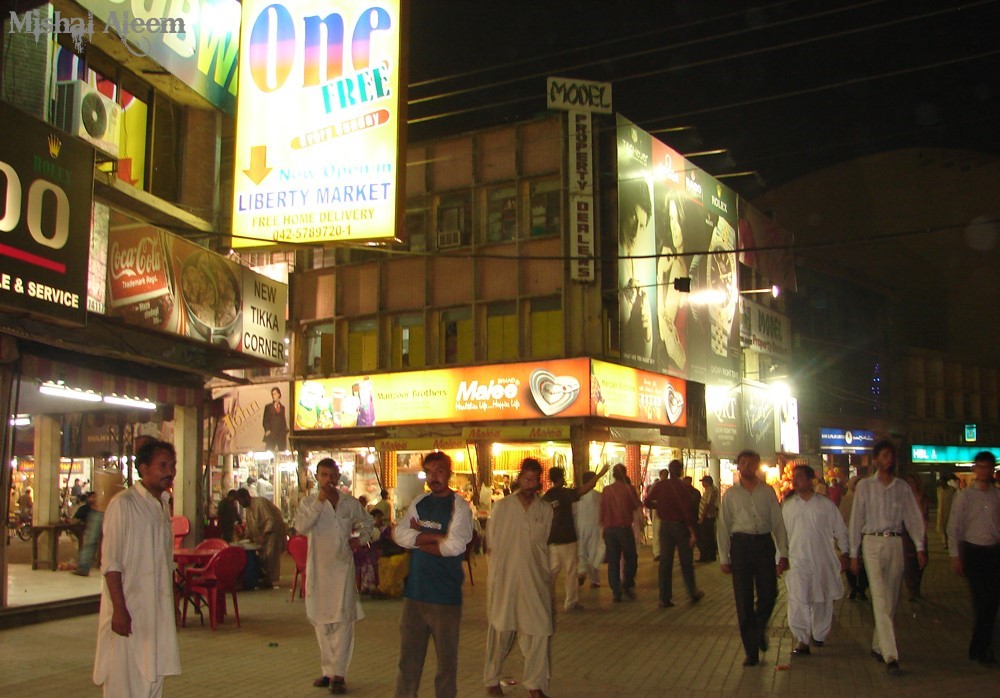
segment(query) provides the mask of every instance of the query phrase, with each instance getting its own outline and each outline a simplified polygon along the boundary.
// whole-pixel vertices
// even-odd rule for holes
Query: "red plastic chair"
[[[212,538],[207,538],[196,545],[195,550],[196,552],[207,551],[215,551],[227,548],[229,545],[226,541],[220,538],[214,537]]]
[[[225,593],[232,593],[233,604],[237,627],[241,627],[238,610],[237,585],[246,564],[246,552],[238,546],[228,546],[217,552],[207,565],[201,568],[187,568],[185,577],[184,602],[182,617],[182,627],[186,627],[186,617],[188,605],[192,595],[199,595],[207,600],[210,618],[210,626],[213,631],[224,613]]]
[[[173,533],[174,549],[178,549],[183,547],[183,540],[190,531],[190,523],[188,519],[181,515],[171,516],[171,525]]]
[[[291,600],[294,601],[297,586],[301,577],[301,585],[299,589],[300,598],[304,598],[305,594],[305,578],[308,547],[308,540],[306,536],[298,535],[290,538],[286,546],[287,553],[293,558],[296,568],[292,586],[291,596]]]

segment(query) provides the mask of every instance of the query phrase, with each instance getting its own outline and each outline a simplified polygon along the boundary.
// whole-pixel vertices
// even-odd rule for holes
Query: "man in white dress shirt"
[[[810,640],[815,646],[822,647],[831,628],[833,615],[833,601],[843,597],[843,584],[840,576],[848,564],[848,531],[836,505],[826,497],[815,493],[813,489],[814,471],[809,465],[798,465],[794,468],[793,485],[796,494],[782,504],[782,513],[788,537],[789,553],[789,568],[785,576],[789,628],[798,642],[791,652],[798,656],[810,654]],[[835,539],[841,553],[839,559],[834,551],[832,543]]]
[[[898,652],[894,628],[894,619],[903,571],[903,553],[902,534],[904,528],[913,540],[917,549],[918,564],[922,569],[928,563],[924,543],[924,521],[909,483],[896,478],[896,449],[892,441],[884,440],[875,444],[872,451],[877,470],[876,475],[859,481],[856,488],[850,522],[850,567],[853,574],[858,575],[861,569],[859,554],[863,555],[864,566],[869,580],[875,625],[872,643],[872,654],[880,661],[884,661],[891,676],[899,673]]]
[[[975,622],[969,649],[969,659],[985,665],[993,665],[998,662],[993,647],[994,627],[1000,601],[1000,491],[993,483],[996,460],[992,451],[982,451],[975,456],[973,466],[974,481],[971,485],[958,493],[953,504],[948,523],[949,549],[952,569],[955,573],[968,579],[975,615]]]
[[[176,454],[172,444],[150,440],[137,451],[136,462],[141,481],[111,500],[105,514],[102,553],[103,584],[93,681],[103,687],[103,696],[113,698],[158,698],[162,693],[165,676],[180,674],[179,652],[176,634],[173,588],[173,535],[170,523],[170,490],[176,473]]]
[[[331,693],[346,694],[345,676],[353,653],[355,622],[364,618],[357,591],[353,550],[372,539],[373,521],[363,510],[357,499],[336,489],[340,478],[339,468],[332,458],[323,458],[317,465],[318,493],[305,498],[300,504],[296,516],[296,529],[309,537],[305,578],[305,604],[307,617],[314,626],[321,655],[322,676],[312,683],[317,687],[328,687]]]

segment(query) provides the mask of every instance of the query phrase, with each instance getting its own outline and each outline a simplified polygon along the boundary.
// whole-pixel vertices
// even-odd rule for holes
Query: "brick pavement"
[[[925,600],[917,604],[902,601],[897,620],[903,674],[892,679],[869,655],[872,622],[870,604],[844,600],[837,603],[835,623],[826,647],[805,658],[790,660],[792,640],[786,626],[783,590],[770,629],[771,646],[759,667],[744,669],[730,584],[714,564],[697,566],[698,583],[708,594],[697,607],[684,604],[681,580],[675,578],[675,589],[681,590],[676,608],[659,610],[656,603],[656,572],[648,546],[641,551],[637,601],[612,604],[607,588],[582,591],[585,612],[559,615],[552,647],[553,676],[550,694],[557,697],[592,698],[616,696],[819,696],[995,696],[1000,671],[985,669],[965,659],[970,623],[969,597],[962,581],[952,576],[937,542],[924,582]],[[170,698],[197,698],[228,695],[276,696],[293,698],[324,695],[309,684],[319,674],[317,648],[300,599],[289,603],[289,574],[282,589],[241,594],[242,629],[228,623],[215,632],[195,624],[179,631],[184,675],[167,679],[165,694]],[[88,616],[0,632],[0,695],[36,698],[100,695],[90,681],[96,617]],[[351,696],[391,697],[398,653],[399,600],[363,602],[368,618],[359,624],[354,658],[348,680]],[[486,561],[480,557],[474,567],[476,586],[467,584],[460,654],[459,696],[482,696]],[[433,695],[434,650],[429,651],[422,696]],[[511,677],[519,677],[521,663],[516,646],[504,670]],[[526,696],[521,686],[506,687],[507,695]]]

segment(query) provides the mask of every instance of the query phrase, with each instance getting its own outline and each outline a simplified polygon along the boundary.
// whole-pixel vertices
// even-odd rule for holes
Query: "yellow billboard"
[[[348,242],[394,238],[401,201],[401,154],[405,124],[405,68],[401,57],[404,17],[401,0],[379,0],[363,3],[340,0],[243,0],[233,211],[233,247],[258,247],[270,244]]]

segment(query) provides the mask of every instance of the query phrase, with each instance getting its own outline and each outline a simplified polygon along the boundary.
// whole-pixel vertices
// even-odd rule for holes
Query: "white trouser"
[[[563,571],[565,593],[564,608],[568,610],[577,605],[579,598],[579,588],[576,575],[577,565],[577,542],[565,544],[552,544],[548,545],[551,581],[554,585],[559,572]]]
[[[151,683],[143,679],[138,669],[134,667],[127,671],[118,671],[112,670],[108,675],[103,686],[103,698],[160,698],[163,693],[164,677],[160,675],[155,682]]]
[[[823,643],[829,633],[832,625],[833,613],[833,600],[810,602],[797,601],[789,596],[787,600],[788,621],[789,627],[798,642],[808,645],[811,638]]]
[[[882,655],[887,663],[899,659],[894,629],[894,615],[898,600],[903,572],[903,546],[901,537],[886,537],[865,535],[863,540],[862,551],[865,568],[868,577],[875,625],[872,643],[872,649]]]
[[[658,558],[660,555],[660,520],[655,510],[651,512],[652,544],[652,550],[654,558]]]
[[[346,677],[346,673],[352,657],[354,645],[354,621],[314,625],[320,651],[323,676],[330,677]]]
[[[503,661],[512,648],[515,636],[524,659],[524,674],[521,684],[528,690],[540,690],[547,693],[549,687],[550,673],[549,651],[550,636],[528,635],[513,631],[498,631],[491,624],[488,629],[484,675],[484,682],[487,687],[499,685]]]

